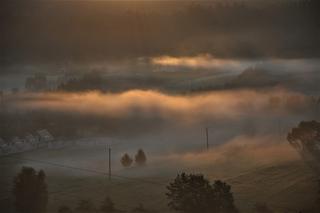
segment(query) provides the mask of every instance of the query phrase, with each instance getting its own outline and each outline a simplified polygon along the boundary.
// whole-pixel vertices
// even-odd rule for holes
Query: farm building
[[[39,137],[39,141],[42,142],[50,142],[54,140],[54,138],[48,130],[44,129],[40,130],[39,130],[36,132]]]
[[[33,146],[34,146],[38,143],[38,139],[36,137],[31,134],[27,134],[25,137],[25,141],[29,144]]]

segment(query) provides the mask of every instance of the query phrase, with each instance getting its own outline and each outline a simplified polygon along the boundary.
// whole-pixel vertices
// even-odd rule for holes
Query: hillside
[[[99,147],[93,146],[84,148],[70,147],[62,150],[40,150],[27,153],[14,155],[13,158],[0,158],[1,171],[6,171],[5,176],[1,176],[1,184],[7,188],[1,190],[0,195],[2,199],[1,203],[2,209],[8,208],[12,209],[10,192],[12,189],[12,178],[23,165],[33,166],[38,169],[44,169],[47,175],[49,190],[49,212],[56,212],[59,205],[67,204],[74,207],[79,199],[91,199],[98,206],[106,195],[111,196],[119,210],[130,210],[142,202],[146,208],[156,212],[170,212],[166,206],[165,187],[169,181],[174,178],[177,171],[187,170],[190,168],[175,168],[157,163],[151,162],[145,167],[139,168],[122,169],[116,165],[114,176],[110,182],[107,177],[105,163],[102,156],[97,157]],[[316,197],[317,190],[316,185],[316,179],[311,170],[301,161],[293,161],[280,164],[258,166],[253,169],[245,170],[239,174],[234,176],[226,176],[221,179],[232,185],[236,203],[241,212],[248,212],[256,202],[265,203],[271,208],[280,212],[297,212],[297,210],[307,209],[312,206]],[[221,174],[217,175],[212,169],[206,169],[204,168],[200,171],[213,181],[217,178],[221,178]],[[64,168],[58,165],[70,165],[75,167],[86,168],[91,171],[82,170],[76,170],[68,167]],[[36,159],[34,162],[30,159]],[[79,156],[82,156],[81,161]]]

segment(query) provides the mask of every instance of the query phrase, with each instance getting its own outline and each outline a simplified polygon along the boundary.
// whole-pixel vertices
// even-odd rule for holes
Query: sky
[[[263,10],[249,4],[244,8],[240,6],[228,7],[211,7],[206,4],[196,4],[176,2],[160,2],[154,3],[106,1],[95,2],[85,1],[76,2],[62,1],[55,2],[23,1],[4,1],[2,9],[0,9],[2,34],[0,43],[1,51],[0,65],[4,66],[22,64],[39,64],[43,63],[52,64],[72,62],[76,63],[115,60],[124,60],[130,58],[176,56],[191,57],[209,54],[217,58],[245,59],[282,58],[317,58],[319,54],[319,35],[318,20],[313,5],[296,10],[290,7],[270,6],[263,6]]]
[[[279,73],[316,71],[319,67],[320,46],[319,21],[317,10],[317,1],[311,1],[303,7],[297,3],[255,4],[250,1],[243,4],[232,3],[226,4],[217,4],[208,2],[192,3],[185,1],[158,1],[150,3],[142,1],[1,1],[0,13],[1,17],[0,24],[1,35],[0,44],[1,51],[0,58],[0,89],[7,89],[15,87],[24,87],[25,78],[39,72],[52,76],[60,75],[66,72],[81,76],[85,73],[97,71],[113,75],[140,75],[147,76],[152,75],[156,72],[185,72],[206,70],[213,74],[223,72],[227,75],[231,74],[235,75],[253,67]],[[197,78],[208,77],[200,72]]]

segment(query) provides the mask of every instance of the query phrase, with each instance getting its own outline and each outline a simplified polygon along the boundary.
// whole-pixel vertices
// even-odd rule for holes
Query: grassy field
[[[49,201],[48,212],[56,212],[59,206],[65,204],[74,207],[80,199],[91,199],[97,207],[106,196],[110,196],[119,210],[130,211],[141,203],[152,212],[171,212],[167,207],[167,201],[165,196],[166,186],[170,180],[174,178],[177,173],[182,171],[202,173],[212,181],[218,178],[222,179],[232,186],[237,207],[243,212],[249,212],[256,202],[265,203],[277,212],[295,212],[308,208],[313,205],[316,198],[317,188],[317,179],[313,173],[303,162],[298,160],[276,164],[261,165],[236,173],[217,174],[215,169],[209,168],[202,168],[197,171],[187,168],[179,168],[151,159],[145,167],[134,167],[123,169],[118,160],[122,152],[121,148],[115,151],[112,159],[114,170],[114,176],[109,180],[107,174],[107,157],[102,145],[96,144],[91,146],[81,145],[72,146],[61,149],[39,150],[14,155],[10,157],[0,158],[1,182],[0,199],[2,212],[10,212],[12,200],[11,193],[13,176],[24,166],[31,166],[37,169],[42,169],[46,172],[49,194]],[[83,170],[75,168],[83,168]]]

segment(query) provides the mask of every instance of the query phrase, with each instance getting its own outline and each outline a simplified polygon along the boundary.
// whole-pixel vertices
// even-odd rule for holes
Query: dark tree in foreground
[[[233,195],[231,191],[231,186],[219,180],[216,180],[213,185],[212,187],[213,193],[214,202],[212,203],[214,204],[211,208],[215,210],[215,212],[237,212],[236,208],[234,205],[234,200]]]
[[[206,212],[209,208],[209,204],[213,201],[212,196],[212,189],[210,185],[209,181],[204,178],[203,175],[188,175],[184,173],[177,176],[174,181],[167,186],[168,192],[166,194],[169,200],[168,206],[172,209],[175,210],[188,213],[202,212]]]
[[[91,200],[80,200],[77,205],[76,210],[75,208],[76,212],[80,212],[87,213],[95,212],[95,210],[96,210],[94,205]]]
[[[320,168],[319,164],[320,160],[320,148],[319,150],[320,142],[320,123],[316,121],[303,121],[299,123],[298,127],[294,128],[288,133],[287,138],[287,139],[292,146],[298,151],[307,163],[318,172],[320,173]]]
[[[47,186],[45,182],[45,173],[41,170],[37,173],[32,167],[23,167],[21,171],[14,179],[14,190],[13,190],[15,201],[15,207],[17,212],[26,213],[42,213],[46,212],[46,208],[48,201],[48,197]]]
[[[167,187],[168,191],[166,194],[169,201],[168,206],[173,210],[174,210],[186,213],[199,213],[197,212],[206,213],[232,213],[237,212],[233,202],[233,196],[231,192],[231,187],[225,183],[220,181],[216,181],[212,186],[209,181],[202,176],[204,175],[196,175],[192,174],[188,175],[183,173],[177,176],[174,181],[170,183]]]
[[[131,165],[133,161],[133,159],[126,153],[122,156],[121,160],[121,164],[125,167],[127,167],[131,166]]]
[[[100,208],[101,212],[108,213],[114,212],[115,210],[114,204],[112,200],[108,197],[106,197],[102,203]]]
[[[312,212],[320,212],[320,178],[318,181],[318,191],[317,195],[318,195],[316,199],[314,207],[314,211]]]
[[[65,205],[61,206],[58,210],[58,213],[72,213],[72,209],[69,207]]]
[[[135,162],[139,165],[143,165],[145,164],[147,159],[145,154],[143,150],[141,149],[140,148],[135,156]]]

